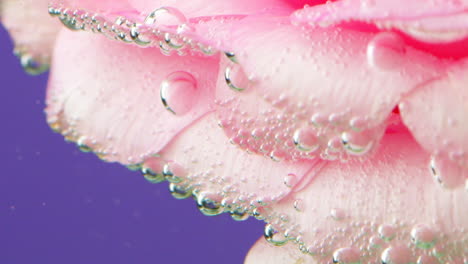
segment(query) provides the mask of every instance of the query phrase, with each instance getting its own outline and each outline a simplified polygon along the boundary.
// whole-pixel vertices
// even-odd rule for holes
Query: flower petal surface
[[[210,113],[179,135],[165,148],[159,153],[158,157],[147,159],[143,164],[143,171],[150,169],[156,178],[158,174],[163,174],[171,184],[171,188],[188,193],[193,193],[203,213],[210,215],[226,212],[237,213],[245,216],[257,214],[256,209],[263,205],[271,205],[287,195],[293,187],[299,184],[304,176],[317,165],[317,161],[289,163],[274,162],[261,156],[250,154],[231,143],[217,123],[214,113]],[[210,211],[207,205],[202,202],[204,198],[210,200],[209,204],[215,207]]]
[[[423,85],[408,95],[400,104],[401,115],[405,124],[406,124],[422,147],[434,155],[431,163],[435,176],[447,187],[463,187],[468,177],[468,126],[465,124],[468,119],[468,91],[467,87],[468,79],[468,58],[455,63],[448,69],[447,74]]]
[[[297,11],[292,17],[293,21],[297,23],[305,23],[313,25],[321,24],[325,25],[358,21],[374,24],[379,28],[384,30],[393,29],[401,30],[413,38],[426,42],[440,43],[449,42],[460,40],[468,37],[468,1],[464,0],[456,0],[452,1],[438,0],[424,1],[426,0],[408,1],[403,4],[399,1],[385,0],[342,0],[323,5],[308,7]]]
[[[212,16],[225,15],[245,15],[269,11],[280,8],[283,9],[294,10],[288,4],[280,0],[260,0],[256,1],[238,0],[239,1],[227,0],[209,1],[203,0],[181,1],[175,0],[129,0],[137,10],[144,12],[151,12],[156,9],[165,6],[174,7],[178,9],[188,17]]]
[[[145,157],[157,153],[178,133],[200,117],[213,110],[212,103],[214,99],[215,78],[218,67],[217,57],[210,58],[187,56],[165,56],[156,48],[143,49],[108,40],[102,36],[72,32],[65,30],[60,34],[55,51],[54,63],[50,78],[47,97],[47,109],[48,121],[52,127],[80,145],[84,150],[92,150],[107,161],[117,161],[123,164],[133,164],[141,162]]]
[[[275,249],[260,241],[250,252],[246,263],[425,263],[430,260],[435,262],[427,263],[462,263],[468,255],[468,235],[467,231],[468,219],[468,192],[462,189],[451,191],[439,187],[435,180],[430,177],[426,163],[429,157],[407,133],[398,133],[385,136],[381,147],[373,158],[364,162],[351,161],[346,164],[331,162],[321,168],[307,186],[294,190],[283,200],[264,210],[267,214],[265,236],[271,245],[277,245]],[[297,248],[295,253],[290,246],[277,248],[287,242]],[[279,258],[276,260],[267,254],[268,252]]]
[[[228,136],[238,145],[255,153],[270,156],[274,159],[287,160],[313,159],[318,156],[325,159],[346,159],[350,156],[362,156],[370,152],[378,143],[386,126],[386,121],[404,93],[409,92],[420,83],[440,75],[444,68],[444,61],[406,45],[405,41],[397,34],[390,32],[373,33],[357,31],[339,27],[317,28],[302,28],[291,25],[288,19],[258,17],[254,19],[247,18],[236,25],[232,35],[230,59],[224,59],[219,76],[217,88],[218,116]]]

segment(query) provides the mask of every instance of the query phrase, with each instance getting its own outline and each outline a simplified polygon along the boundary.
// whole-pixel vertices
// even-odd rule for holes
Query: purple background
[[[235,222],[227,215],[212,217],[202,216],[192,199],[178,201],[169,194],[166,183],[153,185],[145,181],[138,172],[132,172],[119,165],[104,163],[93,155],[82,153],[72,144],[66,143],[61,135],[53,133],[46,123],[43,111],[47,76],[32,77],[25,74],[12,53],[12,45],[4,29],[0,27],[0,73],[1,95],[0,112],[2,119],[0,158],[0,264],[17,264],[30,263],[65,264],[174,263],[242,263],[249,248],[262,233],[263,223],[252,219],[245,222]]]

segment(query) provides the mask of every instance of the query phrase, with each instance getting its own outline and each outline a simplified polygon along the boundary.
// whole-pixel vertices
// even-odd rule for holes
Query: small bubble
[[[396,235],[396,230],[393,226],[389,225],[380,225],[378,229],[379,236],[385,241],[390,241],[394,239]]]
[[[282,161],[287,157],[287,153],[284,151],[280,149],[275,149],[277,150],[273,150],[270,154],[270,158],[274,161],[278,162]]]
[[[338,221],[343,220],[346,216],[346,214],[344,210],[342,209],[337,208],[333,208],[330,213],[330,215],[331,215],[333,219]]]
[[[364,132],[348,131],[350,132],[345,132],[341,134],[341,140],[344,147],[348,153],[355,155],[363,155],[369,152],[373,147],[376,135],[373,131],[362,131]]]
[[[183,181],[186,176],[186,172],[184,168],[180,165],[174,162],[171,162],[164,165],[163,170],[162,172],[166,180],[167,180],[172,183],[179,183]]]
[[[440,156],[434,155],[436,156],[432,156],[430,163],[430,168],[433,175],[437,182],[439,182],[442,186],[446,188],[451,189],[457,188],[463,186],[464,182],[468,177],[468,169],[463,168],[452,161],[446,158]]]
[[[273,245],[276,246],[281,246],[285,245],[288,241],[288,240],[284,235],[284,234],[279,233],[271,224],[267,224],[265,227],[264,232],[264,236],[267,241],[268,242]]]
[[[420,255],[417,260],[417,264],[439,264],[439,260],[436,257],[427,255]]]
[[[236,64],[231,67],[230,66],[226,67],[224,77],[225,77],[225,81],[228,87],[232,90],[239,92],[241,92],[248,88],[250,80],[248,78],[240,65]]]
[[[406,49],[405,44],[403,40],[398,34],[390,32],[383,32],[377,34],[369,43],[367,47],[367,59],[370,66],[383,71],[387,71],[392,70],[398,67],[402,64],[404,54],[406,53]]]
[[[161,100],[166,109],[176,115],[183,115],[189,112],[197,101],[196,99],[197,95],[197,81],[193,75],[187,72],[183,71],[177,71],[170,74],[161,82],[160,89],[160,94]]]
[[[187,23],[187,19],[183,13],[179,10],[175,8],[171,7],[162,7],[155,10],[149,14],[146,18],[144,22],[147,25],[152,25],[156,24],[158,25],[175,26],[179,26]]]
[[[359,264],[361,263],[360,258],[361,258],[360,253],[356,248],[349,247],[347,248],[340,248],[333,252],[333,263],[344,264]]]
[[[324,115],[320,113],[316,113],[311,117],[310,121],[314,126],[319,127],[323,126],[328,123],[328,118]]]
[[[412,260],[412,254],[409,248],[405,246],[392,246],[387,248],[382,252],[381,257],[382,264],[407,264],[414,263]]]
[[[316,133],[312,128],[306,127],[307,128],[302,128],[296,131],[295,132],[293,136],[293,140],[296,147],[300,150],[306,152],[311,152],[315,151],[319,148],[319,144],[318,139],[316,135]]]
[[[429,249],[433,247],[435,245],[436,241],[436,235],[434,231],[432,229],[425,225],[416,225],[411,231],[411,238],[413,243],[418,247],[422,249]]]
[[[230,213],[231,217],[236,221],[244,221],[248,219],[249,217],[248,213],[244,210],[239,210],[239,209]]]
[[[221,202],[222,198],[217,195],[209,193],[198,193],[200,194],[196,194],[196,199],[197,205],[199,209],[204,215],[211,216],[215,216],[220,214],[224,212],[224,207],[222,207]]]
[[[372,236],[369,240],[369,249],[377,249],[382,247],[385,243],[380,237],[376,236]]]
[[[304,203],[302,199],[296,199],[293,204],[294,207],[296,211],[301,212],[305,211],[304,210]]]
[[[158,173],[154,172],[151,168],[143,166],[141,170],[142,173],[145,179],[149,182],[154,184],[163,182],[165,179],[164,175],[162,173]]]
[[[289,173],[284,179],[284,183],[288,188],[292,188],[297,182],[297,176],[295,174],[291,173]]]
[[[174,183],[170,183],[169,186],[169,190],[173,197],[177,199],[184,199],[189,198],[192,194],[192,192],[190,188],[188,188],[185,186],[178,185]]]
[[[22,68],[29,74],[34,75],[38,75],[43,73],[49,69],[49,64],[40,61],[33,58],[33,56],[27,53],[23,53],[21,52],[15,51],[16,56],[19,58]]]

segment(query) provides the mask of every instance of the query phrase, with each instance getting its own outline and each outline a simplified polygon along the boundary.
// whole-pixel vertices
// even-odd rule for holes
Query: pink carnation
[[[102,159],[140,169],[151,182],[169,181],[171,191],[177,199],[194,196],[200,210],[207,215],[230,213],[235,220],[243,220],[250,216],[266,222],[265,238],[258,241],[246,258],[247,263],[468,263],[468,87],[468,0],[348,0],[326,1],[298,0],[193,0],[187,1],[165,0],[55,0],[3,0],[0,17],[16,41],[16,48],[27,71],[40,74],[51,63],[46,112],[51,127],[85,151],[92,151]]]

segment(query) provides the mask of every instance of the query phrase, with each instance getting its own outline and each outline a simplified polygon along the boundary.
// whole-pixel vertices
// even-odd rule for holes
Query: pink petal
[[[441,181],[448,181],[445,187],[453,187],[462,186],[466,178],[468,178],[468,126],[465,124],[468,119],[468,91],[467,87],[468,79],[467,73],[468,69],[468,58],[453,64],[446,75],[425,84],[420,87],[407,96],[400,105],[401,114],[404,121],[422,147],[435,155],[433,162],[438,163],[441,170]],[[446,176],[443,175],[445,170]]]
[[[147,159],[143,165],[143,172],[151,170],[154,178],[164,170],[167,178],[177,190],[186,190],[181,193],[193,193],[198,201],[204,197],[208,197],[219,205],[216,209],[211,211],[199,204],[200,208],[205,214],[214,215],[225,211],[233,213],[240,212],[244,215],[255,213],[257,207],[275,202],[285,196],[293,186],[300,184],[302,177],[315,167],[317,162],[277,163],[263,157],[250,154],[230,143],[223,131],[218,125],[214,114],[209,114],[175,138],[167,147],[160,152],[158,157]]]
[[[386,126],[385,122],[403,94],[409,92],[420,83],[439,75],[444,62],[406,45],[400,37],[393,33],[365,33],[337,27],[304,29],[290,25],[288,21],[274,18],[256,18],[240,21],[232,32],[231,50],[237,63],[224,59],[217,87],[218,115],[227,134],[236,144],[250,151],[286,160],[314,159],[318,155],[326,159],[347,158],[347,153],[356,156],[364,155],[377,144]]]
[[[212,105],[216,73],[218,69],[218,61],[216,57],[207,58],[188,56],[183,57],[175,56],[168,57],[163,55],[155,48],[142,49],[110,41],[103,37],[89,34],[78,34],[65,30],[60,33],[54,55],[54,59],[47,96],[47,109],[48,121],[54,129],[58,130],[70,140],[76,141],[82,148],[90,148],[106,161],[117,161],[123,164],[135,164],[147,157],[160,151],[174,136],[200,117],[213,110]],[[162,95],[170,111],[163,104]]]
[[[18,55],[25,70],[32,74],[37,74],[47,70],[56,35],[59,29],[59,23],[50,18],[47,11],[47,0],[27,0],[23,1],[13,0],[3,0],[0,4],[0,19],[2,23],[10,33],[15,43],[15,51]]]
[[[448,191],[438,187],[428,174],[429,169],[425,165],[429,157],[407,133],[387,134],[378,153],[371,159],[364,162],[352,161],[346,164],[328,163],[314,176],[309,185],[299,190],[294,189],[289,196],[273,206],[264,208],[268,225],[265,234],[271,244],[281,245],[287,242],[296,245],[273,249],[259,241],[249,254],[245,263],[416,263],[419,257],[434,256],[442,263],[462,263],[468,255],[468,192],[464,190]],[[295,253],[291,247],[296,247]]]
[[[297,23],[307,23],[313,25],[327,25],[354,21],[358,21],[375,24],[379,28],[384,30],[393,29],[397,29],[402,31],[414,38],[426,42],[450,42],[460,40],[468,37],[468,1],[464,0],[458,1],[435,0],[429,2],[425,0],[407,1],[404,2],[391,0],[373,0],[369,1],[355,0],[343,0],[328,4],[309,8],[305,8],[296,12],[291,18]]]
[[[175,7],[158,5],[149,11],[136,10],[123,2],[106,9],[107,4],[93,5],[92,2],[82,1],[65,2],[56,0],[51,3],[50,12],[60,20],[68,29],[90,31],[102,34],[111,39],[145,47],[159,47],[164,54],[176,54],[181,55],[190,54],[213,55],[223,48],[229,40],[230,26],[247,15],[240,14],[216,15],[221,12],[214,12],[215,16],[209,16],[213,10],[204,8],[207,13],[194,12],[183,12]],[[269,10],[269,14],[289,14],[292,10],[285,4],[283,8]],[[250,11],[261,12],[255,8]],[[193,16],[202,15],[199,17]]]
[[[189,18],[193,17],[208,16],[231,15],[246,15],[274,9],[286,9],[290,11],[294,11],[288,4],[281,0],[258,0],[254,1],[244,0],[219,0],[215,1],[199,0],[184,1],[174,0],[129,0],[129,2],[133,4],[134,7],[140,11],[147,13],[151,12],[158,8],[165,6],[177,8]]]

